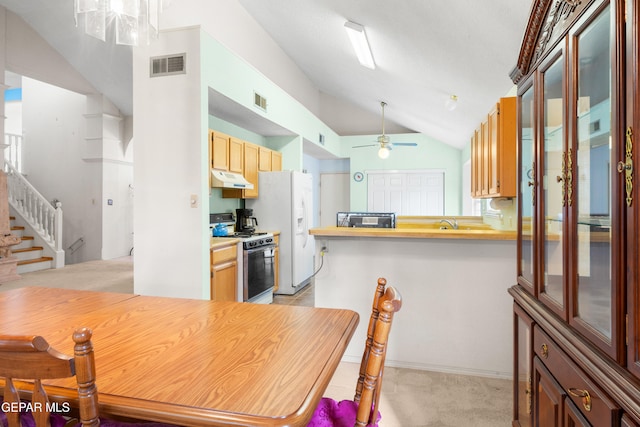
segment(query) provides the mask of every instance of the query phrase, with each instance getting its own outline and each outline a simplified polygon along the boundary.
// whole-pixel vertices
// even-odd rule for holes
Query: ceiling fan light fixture
[[[390,151],[388,147],[384,145],[380,147],[378,151],[378,157],[381,159],[386,159],[389,157],[390,153]]]
[[[458,97],[455,95],[451,95],[446,101],[445,103],[445,107],[448,111],[452,111],[456,109],[458,100]]]
[[[374,60],[364,27],[362,25],[349,21],[347,21],[344,25],[346,31],[352,44],[361,65],[371,69],[375,69],[375,64]]]

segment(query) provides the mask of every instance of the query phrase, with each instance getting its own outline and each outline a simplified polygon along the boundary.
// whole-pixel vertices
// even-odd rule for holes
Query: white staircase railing
[[[62,235],[63,215],[60,202],[56,202],[56,206],[54,206],[41,195],[6,158],[4,162],[5,171],[7,174],[7,182],[9,203],[31,226],[40,236],[44,242],[54,251],[58,253],[62,252]]]
[[[23,136],[16,134],[5,133],[5,160],[9,162],[15,169],[21,173],[23,169],[22,164]]]

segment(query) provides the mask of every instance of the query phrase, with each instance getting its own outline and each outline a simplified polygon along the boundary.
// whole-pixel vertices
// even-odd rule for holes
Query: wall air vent
[[[181,74],[186,74],[186,53],[181,54],[177,54],[155,57],[150,58],[150,76],[153,77],[170,75]]]
[[[259,108],[266,112],[267,110],[267,102],[266,98],[255,92],[254,93],[254,105]]]
[[[319,136],[318,141],[320,145],[325,145],[325,137],[324,135],[320,133]]]
[[[600,120],[596,120],[596,121],[590,123],[590,134],[600,131]]]

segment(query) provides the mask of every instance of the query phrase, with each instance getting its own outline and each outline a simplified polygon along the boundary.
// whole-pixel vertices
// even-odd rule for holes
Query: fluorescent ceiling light
[[[361,65],[371,69],[375,69],[375,64],[365,31],[363,26],[348,20],[344,25],[355,51]]]

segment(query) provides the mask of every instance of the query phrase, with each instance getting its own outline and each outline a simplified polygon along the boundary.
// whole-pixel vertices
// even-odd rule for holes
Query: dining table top
[[[73,355],[73,331],[81,326],[93,330],[92,341],[95,355],[97,384],[101,416],[125,417],[183,425],[299,426],[306,425],[337,367],[358,324],[358,314],[352,310],[213,301],[38,287],[24,287],[0,293],[0,334],[43,336],[57,351]],[[59,399],[77,402],[76,381],[72,379],[46,381],[46,389]]]

